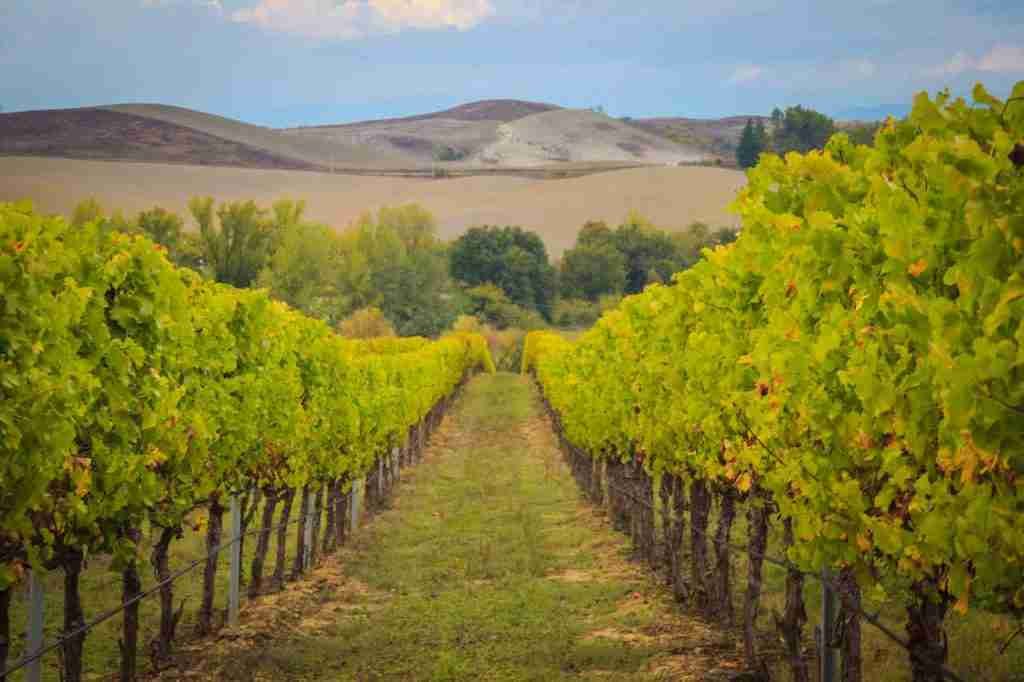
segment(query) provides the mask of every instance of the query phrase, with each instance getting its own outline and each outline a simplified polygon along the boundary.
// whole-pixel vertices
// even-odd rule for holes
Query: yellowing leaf
[[[854,440],[855,444],[861,449],[866,450],[874,448],[875,444],[872,438],[868,434],[863,431],[859,431]]]
[[[752,480],[751,475],[747,472],[742,473],[736,481],[736,487],[742,492],[747,492],[751,489],[752,485]]]
[[[867,552],[871,550],[872,544],[869,538],[866,533],[859,533],[856,538],[856,542],[859,549],[863,552]]]
[[[160,448],[152,447],[147,454],[147,457],[145,463],[147,467],[153,468],[167,461],[168,457]]]
[[[75,477],[75,492],[78,497],[83,498],[87,495],[91,487],[91,470],[85,469]]]
[[[908,268],[908,272],[912,277],[917,277],[927,270],[928,266],[928,262],[923,258],[911,264]]]

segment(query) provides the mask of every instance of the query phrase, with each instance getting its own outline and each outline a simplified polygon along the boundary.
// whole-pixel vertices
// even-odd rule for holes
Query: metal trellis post
[[[241,565],[242,560],[241,551],[242,516],[239,496],[234,496],[231,501],[232,539],[228,609],[228,623],[231,628],[237,627],[239,622]]]
[[[311,566],[312,562],[313,544],[313,531],[314,517],[316,512],[315,507],[315,499],[316,495],[311,492],[308,498],[307,509],[303,511],[306,515],[306,521],[304,527],[304,554],[302,562],[303,566],[307,571]]]
[[[36,571],[29,571],[29,591],[28,598],[29,616],[26,633],[26,656],[37,655],[43,646],[44,622],[44,587],[41,579],[36,576]],[[41,669],[42,659],[38,658],[27,665],[26,673],[26,682],[41,682]]]

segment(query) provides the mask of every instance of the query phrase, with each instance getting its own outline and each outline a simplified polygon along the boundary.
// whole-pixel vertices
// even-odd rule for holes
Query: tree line
[[[736,149],[736,161],[742,169],[753,167],[762,153],[771,152],[783,155],[792,151],[803,153],[816,149],[822,149],[831,137],[839,129],[833,119],[815,110],[799,106],[788,107],[785,111],[775,108],[770,116],[770,131],[763,119],[748,119]],[[879,127],[877,123],[858,124],[844,126],[843,131],[857,144],[871,145]]]
[[[165,249],[173,263],[196,270],[212,280],[241,288],[261,288],[294,308],[325,321],[344,334],[357,337],[388,335],[435,337],[453,326],[461,316],[470,316],[495,329],[590,325],[623,295],[638,293],[651,282],[664,282],[699,259],[702,248],[734,240],[733,232],[699,223],[677,232],[660,229],[635,212],[615,228],[593,220],[582,227],[575,245],[554,263],[540,235],[517,226],[477,226],[450,243],[439,239],[435,217],[414,203],[365,213],[340,232],[307,218],[305,202],[283,199],[264,209],[252,200],[218,203],[211,197],[195,197],[188,203],[189,215],[196,229],[189,230],[183,217],[157,206],[128,218],[118,211],[108,215],[96,200],[86,200],[73,209],[72,224],[78,226],[97,221],[104,229],[146,235]]]

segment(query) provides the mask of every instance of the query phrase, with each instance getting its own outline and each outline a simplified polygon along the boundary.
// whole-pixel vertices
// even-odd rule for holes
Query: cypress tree
[[[759,142],[752,120],[748,119],[741,136],[740,140],[736,149],[736,156],[738,165],[744,169],[754,166],[757,162],[762,146]]]

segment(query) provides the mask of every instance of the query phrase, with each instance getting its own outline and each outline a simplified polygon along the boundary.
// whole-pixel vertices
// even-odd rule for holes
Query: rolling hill
[[[218,136],[208,130],[134,113],[96,108],[36,111],[0,114],[0,155],[50,156],[87,159],[149,161],[192,164],[309,170],[318,167],[307,160],[268,149],[266,145],[252,144],[237,137]]]
[[[331,166],[340,167],[374,168],[379,167],[399,167],[413,161],[405,155],[365,145],[352,145],[348,139],[320,138],[312,139],[291,135],[284,131],[244,123],[236,120],[179,107],[149,104],[122,104],[102,108],[106,110],[126,113],[177,126],[186,127],[219,138],[265,150],[269,153],[326,169]]]
[[[313,140],[348,141],[414,156],[420,163],[431,163],[444,155],[458,167],[530,167],[568,162],[615,162],[641,165],[700,161],[706,155],[693,145],[683,145],[655,133],[636,129],[608,116],[587,110],[566,109],[547,104],[514,100],[485,100],[430,114],[402,118],[368,121],[340,125],[297,128],[283,131],[292,135]]]
[[[123,104],[99,107],[0,114],[0,155],[42,156],[87,159],[160,162],[299,170],[326,170],[351,173],[427,173],[441,161],[449,171],[458,174],[501,171],[528,173],[539,167],[584,164],[569,174],[601,169],[601,163],[622,166],[692,163],[709,157],[700,144],[666,138],[656,127],[648,129],[587,110],[565,109],[549,104],[516,100],[483,100],[437,112],[407,117],[325,126],[273,129],[180,107],[156,104]]]

